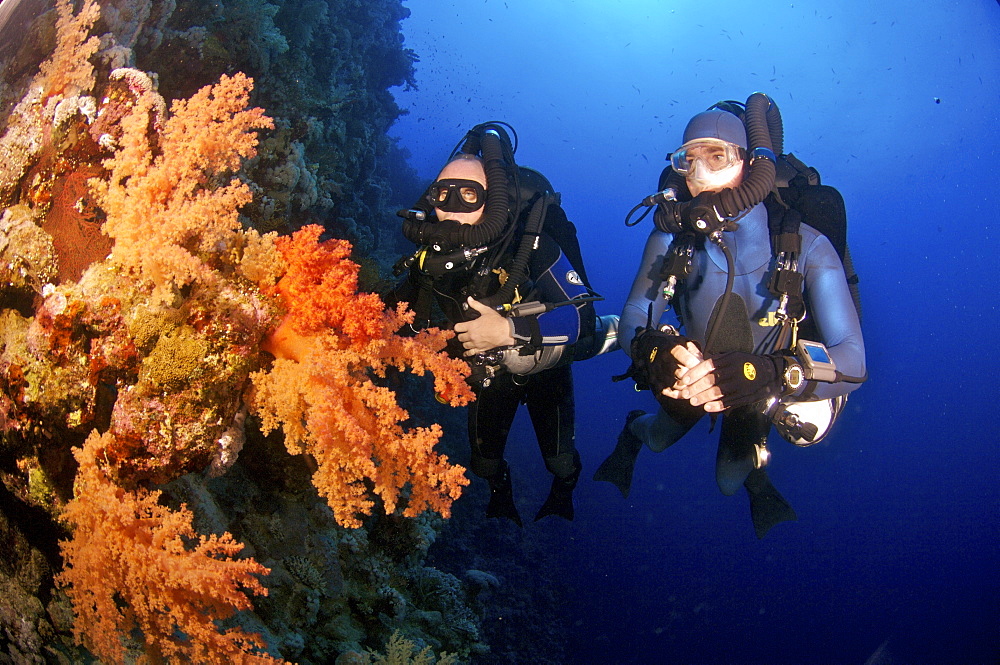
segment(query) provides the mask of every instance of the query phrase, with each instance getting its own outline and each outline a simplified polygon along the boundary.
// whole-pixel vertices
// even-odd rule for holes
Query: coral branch
[[[342,524],[357,526],[379,497],[386,510],[412,516],[429,509],[445,515],[467,481],[463,471],[434,450],[442,428],[413,426],[391,387],[397,371],[433,372],[435,388],[455,405],[468,403],[467,366],[441,352],[449,334],[430,330],[406,338],[395,333],[413,320],[403,307],[387,311],[377,296],[357,293],[357,269],[346,241],[319,242],[318,226],[284,239],[241,228],[241,210],[257,191],[259,207],[301,211],[317,202],[349,202],[339,223],[370,239],[376,210],[387,203],[383,177],[346,159],[321,188],[298,140],[345,142],[349,135],[328,130],[358,116],[286,122],[261,161],[277,192],[250,181],[246,161],[256,156],[258,130],[273,127],[261,108],[248,108],[252,81],[234,73],[167,108],[156,87],[171,75],[167,66],[155,75],[124,66],[138,62],[129,49],[142,42],[149,57],[162,39],[218,49],[216,29],[233,30],[217,7],[182,11],[210,17],[214,27],[183,32],[170,19],[175,3],[53,0],[57,10],[55,51],[26,88],[0,128],[0,411],[5,483],[23,501],[65,521],[73,536],[61,545],[67,569],[57,578],[73,605],[75,638],[106,662],[272,662],[265,650],[281,650],[290,657],[306,653],[295,632],[258,636],[222,626],[261,618],[280,624],[268,611],[251,618],[249,595],[267,592],[257,577],[269,571],[252,559],[238,559],[244,547],[229,534],[204,536],[193,531],[191,510],[162,507],[153,486],[192,472],[226,473],[242,448],[248,395],[267,428],[283,427],[288,449],[317,459],[314,481]],[[384,154],[389,140],[366,130],[361,153]],[[302,97],[294,63],[308,60],[285,60],[289,97]],[[375,3],[363,12],[385,22],[387,8],[404,11],[398,0]],[[222,9],[250,14],[277,6],[250,2]],[[355,198],[331,194],[346,182],[362,183]],[[209,69],[188,61],[182,69],[201,82]],[[191,60],[218,61],[216,55],[191,52]],[[326,511],[317,511],[322,530],[329,528]],[[321,65],[323,86],[335,65]],[[359,126],[381,126],[382,113]],[[329,153],[354,157],[358,148]]]
[[[40,78],[45,84],[45,97],[57,96],[70,97],[91,90],[94,84],[94,68],[89,59],[96,54],[101,40],[96,36],[89,36],[91,28],[100,16],[100,6],[97,0],[85,0],[79,12],[74,16],[72,0],[58,0],[56,7],[58,14],[56,30],[57,42],[53,54],[40,68]]]
[[[231,77],[223,76],[217,85],[204,87],[188,100],[175,101],[163,128],[159,154],[153,150],[149,135],[159,99],[152,91],[143,91],[137,99],[135,110],[121,121],[123,132],[118,150],[104,165],[112,173],[107,180],[92,182],[99,207],[108,215],[102,229],[115,240],[111,261],[156,285],[155,298],[169,300],[175,290],[197,280],[210,282],[216,278],[215,265],[227,259],[234,247],[236,234],[241,230],[238,208],[252,199],[249,187],[235,177],[226,184],[218,183],[219,174],[238,169],[242,159],[254,156],[257,140],[254,130],[274,126],[260,108],[246,109],[253,82],[241,73]]]
[[[67,567],[57,578],[72,601],[77,618],[74,629],[77,639],[107,662],[124,662],[123,638],[137,628],[141,631],[148,653],[167,658],[181,657],[192,662],[219,663],[242,662],[278,662],[260,655],[264,647],[259,637],[234,628],[220,633],[215,621],[229,618],[237,611],[253,607],[245,592],[266,596],[267,592],[255,575],[267,575],[270,571],[252,559],[234,560],[244,547],[229,534],[200,536],[192,529],[192,512],[184,507],[175,512],[157,503],[160,493],[143,490],[128,492],[113,483],[98,462],[105,448],[114,444],[112,435],[93,433],[75,454],[80,466],[75,484],[75,497],[66,507],[64,517],[74,530],[73,539],[60,543]]]
[[[253,407],[269,431],[281,425],[290,453],[310,452],[319,464],[312,481],[333,509],[337,520],[345,526],[360,527],[360,516],[370,514],[373,504],[366,485],[370,482],[390,513],[396,510],[406,486],[410,487],[403,515],[414,516],[430,508],[448,517],[451,503],[468,482],[463,471],[433,450],[441,434],[440,427],[403,429],[408,413],[397,405],[394,392],[376,383],[390,366],[420,374],[433,371],[438,392],[451,395],[452,405],[466,404],[473,396],[465,382],[468,366],[441,353],[450,333],[430,329],[405,339],[394,332],[413,321],[403,308],[386,310],[376,295],[356,293],[357,265],[349,260],[350,245],[344,241],[317,242],[322,229],[313,225],[277,242],[289,269],[277,287],[289,314],[266,346],[278,357],[270,371],[255,373]]]

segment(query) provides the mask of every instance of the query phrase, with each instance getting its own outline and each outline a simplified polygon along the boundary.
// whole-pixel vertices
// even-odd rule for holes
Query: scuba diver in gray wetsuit
[[[778,522],[795,519],[795,513],[771,483],[764,468],[770,456],[765,445],[772,423],[786,439],[801,446],[816,443],[825,435],[850,393],[865,379],[865,357],[856,293],[845,272],[853,274],[848,254],[843,261],[829,239],[808,223],[844,204],[835,189],[806,183],[799,173],[813,172],[789,155],[781,155],[782,131],[778,109],[767,96],[756,92],[744,104],[725,102],[693,117],[660,182],[660,191],[635,208],[654,207],[656,228],[649,237],[619,325],[620,344],[633,361],[625,376],[652,390],[662,408],[655,414],[631,411],[613,452],[597,471],[594,479],[612,482],[627,497],[635,459],[644,444],[657,453],[679,440],[706,413],[723,415],[716,464],[716,479],[723,494],[732,496],[742,483],[748,492],[755,531],[760,538]],[[659,323],[664,312],[672,308],[683,331]]]

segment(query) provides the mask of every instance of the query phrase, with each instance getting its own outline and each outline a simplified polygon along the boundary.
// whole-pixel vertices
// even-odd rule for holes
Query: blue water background
[[[852,254],[861,282],[870,381],[853,396],[832,437],[807,450],[773,439],[771,477],[799,514],[799,522],[779,525],[761,542],[753,536],[746,496],[722,497],[714,482],[715,435],[705,423],[664,454],[641,453],[630,498],[589,477],[613,446],[628,410],[656,408],[652,399],[608,378],[628,366],[621,352],[576,365],[578,444],[586,468],[576,495],[577,520],[570,525],[552,517],[525,529],[548,530],[568,592],[562,618],[569,630],[569,663],[988,663],[1000,660],[1000,523],[998,391],[998,207],[1000,203],[1000,5],[992,0],[901,2],[685,2],[606,0],[411,0],[404,42],[419,55],[416,90],[394,92],[408,114],[392,128],[423,180],[430,181],[465,130],[486,119],[510,121],[521,137],[517,161],[547,173],[579,231],[591,281],[606,298],[598,312],[619,313],[652,222],[627,230],[621,220],[632,205],[654,191],[658,175],[689,117],[720,99],[744,99],[758,89],[772,96],[783,112],[786,149],[817,168],[847,199]],[[508,445],[522,516],[531,517],[549,487],[526,416],[521,413]]]

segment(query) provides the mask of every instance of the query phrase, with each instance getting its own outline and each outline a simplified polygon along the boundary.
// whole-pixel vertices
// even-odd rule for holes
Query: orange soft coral
[[[313,480],[332,508],[338,521],[345,526],[360,527],[360,516],[370,514],[373,502],[366,485],[369,481],[389,512],[395,511],[405,487],[410,487],[403,515],[414,516],[430,508],[448,517],[451,503],[468,482],[461,469],[433,450],[442,432],[438,426],[405,430],[401,425],[408,417],[389,388],[376,384],[390,366],[422,375],[429,370],[434,374],[436,391],[450,395],[452,405],[466,404],[473,396],[464,380],[469,371],[466,364],[441,353],[450,334],[432,329],[404,339],[395,332],[413,321],[403,307],[387,311],[377,295],[356,293],[358,266],[349,260],[350,245],[344,241],[318,242],[320,227],[310,226],[278,242],[288,268],[277,288],[289,313],[267,346],[278,358],[270,371],[255,373],[253,406],[268,431],[281,425],[290,453],[310,452],[319,464]]]
[[[89,59],[96,54],[100,44],[100,37],[90,35],[90,30],[100,16],[101,9],[98,0],[84,0],[79,12],[74,15],[72,0],[59,0],[55,3],[58,14],[56,30],[57,37],[55,49],[51,57],[41,65],[40,72],[46,97],[59,96],[67,97],[89,92],[94,84],[94,68]]]
[[[345,240],[332,239],[321,243],[317,242],[323,228],[310,224],[292,237],[277,238],[276,244],[287,264],[287,272],[277,285],[277,291],[288,310],[288,315],[275,335],[269,340],[266,349],[279,357],[289,357],[301,361],[309,346],[308,340],[316,340],[327,331],[338,331],[336,340],[327,340],[342,348],[368,343],[385,330],[384,304],[376,294],[357,294],[358,265],[349,260],[351,245]]]
[[[123,638],[140,629],[148,655],[201,663],[261,663],[280,662],[259,655],[264,647],[259,637],[234,628],[221,633],[214,621],[226,619],[239,610],[253,607],[245,591],[266,596],[267,591],[254,575],[266,575],[270,571],[252,559],[233,559],[244,547],[227,532],[221,536],[199,536],[192,530],[192,512],[184,507],[176,512],[158,504],[159,493],[143,490],[128,492],[112,483],[98,461],[105,447],[114,444],[111,434],[99,435],[95,431],[75,454],[80,466],[75,483],[75,498],[67,505],[64,515],[74,532],[72,540],[61,542],[66,568],[57,578],[72,601],[77,618],[73,629],[79,641],[105,662],[124,662]]]
[[[218,84],[204,87],[189,99],[174,102],[159,139],[159,150],[154,150],[149,134],[157,116],[158,96],[149,90],[139,94],[134,111],[121,121],[123,131],[118,150],[105,163],[111,174],[107,180],[92,182],[98,205],[107,216],[102,229],[115,240],[111,261],[155,285],[154,299],[167,300],[176,289],[196,280],[212,281],[218,263],[229,259],[241,228],[238,210],[253,198],[248,185],[233,177],[227,185],[215,181],[219,173],[238,170],[242,159],[255,155],[257,140],[254,130],[274,126],[260,108],[246,109],[253,82],[242,73],[230,77],[222,76]]]

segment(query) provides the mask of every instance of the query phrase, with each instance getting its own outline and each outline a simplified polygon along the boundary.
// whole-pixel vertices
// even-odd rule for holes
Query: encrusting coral
[[[152,78],[137,70],[96,67],[98,42],[88,35],[100,12],[96,1],[85,0],[75,16],[69,0],[60,0],[56,53],[43,67],[0,141],[0,205],[26,201],[31,214],[18,209],[17,225],[33,222],[54,236],[53,249],[38,249],[49,261],[6,285],[23,305],[0,312],[0,431],[4,453],[14,457],[19,480],[4,468],[4,481],[26,505],[35,502],[63,520],[72,533],[61,545],[66,567],[58,579],[74,605],[76,636],[100,657],[119,663],[137,628],[151,659],[182,657],[198,662],[270,660],[263,639],[216,623],[252,606],[246,592],[261,594],[267,569],[251,558],[236,559],[244,547],[230,535],[198,535],[189,510],[164,507],[152,486],[194,471],[223,474],[238,454],[248,405],[268,430],[281,426],[289,452],[315,458],[314,484],[342,526],[358,527],[380,498],[386,512],[414,516],[429,509],[446,516],[467,480],[462,469],[434,450],[442,429],[414,426],[389,386],[398,371],[434,374],[435,388],[457,406],[473,397],[465,383],[468,367],[442,353],[449,332],[425,331],[411,337],[396,334],[413,320],[404,309],[386,310],[376,295],[357,293],[357,270],[346,241],[319,241],[320,227],[307,226],[287,239],[243,229],[238,210],[254,197],[246,179],[235,176],[256,153],[258,131],[273,126],[261,108],[248,108],[253,81],[241,74],[227,76],[166,108]],[[59,236],[72,227],[98,229],[111,240],[110,251],[90,242],[79,255],[71,235]],[[12,207],[2,215],[3,227],[15,228]]]
[[[392,634],[386,645],[384,654],[369,651],[363,654],[357,654],[345,655],[338,659],[336,665],[455,665],[457,660],[454,654],[441,653],[439,659],[435,657],[429,647],[425,647],[416,652],[417,646],[397,631]]]

